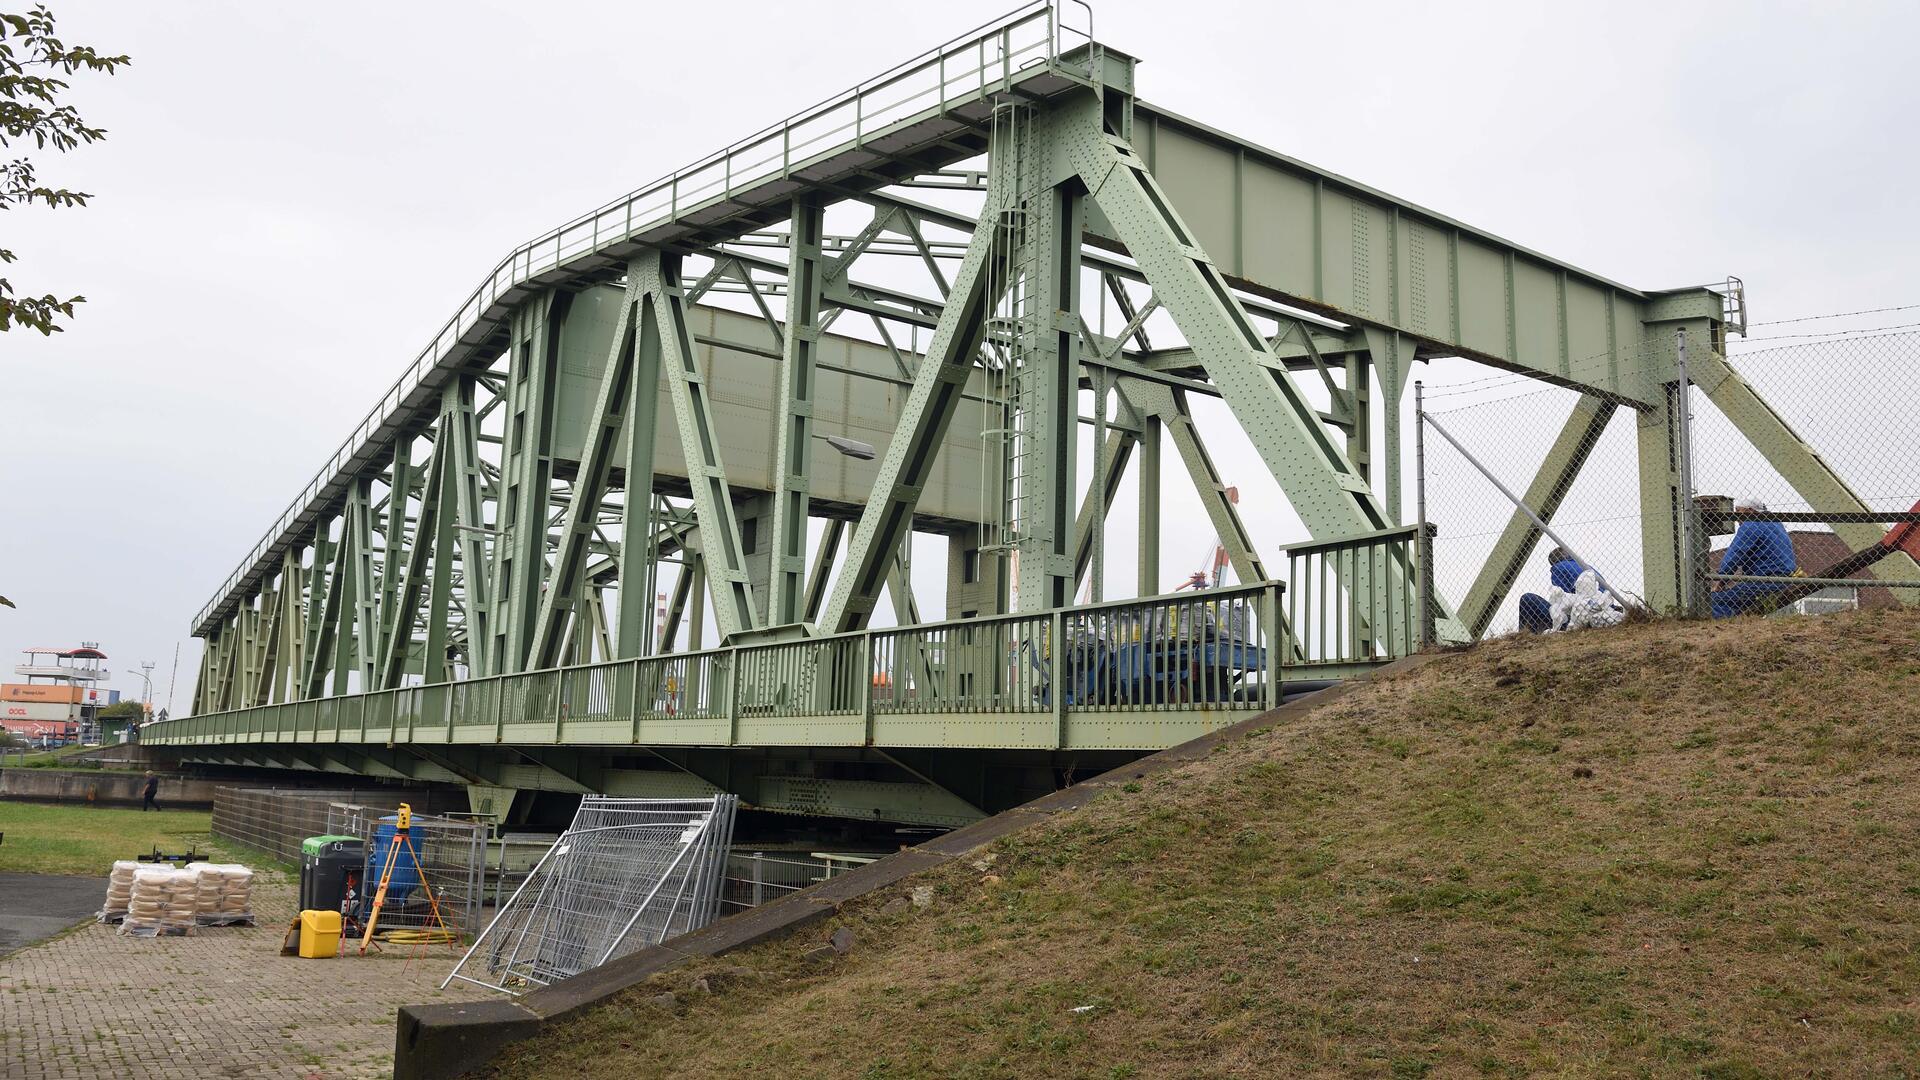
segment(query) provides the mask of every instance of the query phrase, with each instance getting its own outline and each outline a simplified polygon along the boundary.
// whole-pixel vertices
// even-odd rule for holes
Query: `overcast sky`
[[[78,319],[51,340],[17,329],[0,337],[0,590],[19,606],[0,610],[0,661],[26,646],[101,641],[117,674],[154,659],[162,704],[175,643],[183,642],[176,710],[187,702],[199,649],[186,624],[302,484],[492,264],[513,245],[954,35],[1000,8],[881,2],[658,4],[55,2],[62,36],[135,58],[113,79],[80,77],[71,99],[110,139],[64,158],[41,156],[42,179],[95,194],[84,211],[15,210],[3,224],[17,288],[87,295]],[[1207,4],[1102,0],[1096,36],[1140,58],[1144,98],[1640,288],[1744,278],[1758,319],[1919,302],[1920,219],[1913,206],[1920,8],[1905,4]]]

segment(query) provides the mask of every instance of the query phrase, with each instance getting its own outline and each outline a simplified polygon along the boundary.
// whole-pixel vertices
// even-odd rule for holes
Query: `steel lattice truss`
[[[1160,593],[1160,455],[1169,441],[1241,582],[1274,578],[1228,493],[1191,404],[1220,398],[1314,541],[1383,536],[1402,524],[1400,407],[1414,361],[1474,360],[1584,392],[1529,492],[1548,514],[1584,464],[1582,433],[1624,408],[1637,414],[1648,600],[1671,607],[1678,578],[1671,340],[1679,330],[1708,345],[1690,360],[1699,385],[1813,506],[1841,513],[1861,501],[1719,357],[1725,332],[1745,322],[1739,289],[1634,290],[1144,102],[1134,95],[1134,59],[1099,44],[1079,4],[1033,3],[517,249],[501,262],[192,624],[206,645],[193,709],[210,714],[696,649],[710,636],[736,647],[867,629],[883,590],[903,625],[920,621],[903,554],[915,529],[949,539],[948,611],[982,618],[1071,606],[1083,582],[1102,601],[1107,512],[1130,466],[1139,481],[1138,595]],[[1427,610],[1443,637],[1475,633],[1538,535],[1517,512],[1460,612]],[[1410,557],[1399,549],[1343,565],[1341,588],[1355,597],[1405,589]],[[1356,618],[1368,659],[1404,654],[1411,642],[1386,619]],[[518,782],[439,758],[442,771],[478,784]],[[868,462],[817,445],[828,438],[878,447]],[[818,675],[806,665],[785,694],[814,695]],[[1080,425],[1093,429],[1091,470],[1076,460]],[[1904,557],[1876,572],[1920,578]]]

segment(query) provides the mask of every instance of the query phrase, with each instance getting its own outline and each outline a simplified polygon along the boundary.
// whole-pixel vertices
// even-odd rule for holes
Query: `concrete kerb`
[[[969,854],[1002,837],[1088,804],[1109,788],[1142,779],[1209,756],[1215,747],[1243,739],[1251,732],[1294,721],[1351,693],[1355,683],[1424,666],[1439,654],[1426,653],[1385,665],[1366,677],[1342,683],[928,841],[763,906],[732,915],[701,930],[643,950],[517,998],[458,1004],[402,1006],[397,1017],[394,1080],[453,1080],[485,1065],[505,1046],[533,1037],[548,1025],[583,1012],[654,975],[697,957],[713,957],[779,938],[835,914],[842,905]]]

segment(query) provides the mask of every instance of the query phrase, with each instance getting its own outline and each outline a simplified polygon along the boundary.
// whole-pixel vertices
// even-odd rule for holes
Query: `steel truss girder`
[[[819,625],[830,632],[858,629],[867,625],[890,562],[910,527],[914,508],[933,466],[935,454],[960,402],[977,353],[985,336],[987,314],[997,298],[989,294],[986,270],[988,262],[1004,244],[998,229],[982,228],[975,232],[953,282],[953,287],[913,381],[895,433],[882,460],[873,491],[856,528],[846,564],[837,580]],[[999,211],[1006,198],[995,188],[989,188],[986,217]]]
[[[397,528],[388,538],[383,575],[389,587],[384,590],[381,639],[382,647],[376,683],[371,689],[389,689],[401,685],[414,644],[413,633],[430,560],[439,561],[446,557],[435,553],[442,529],[442,491],[448,455],[445,445],[436,441],[427,466],[419,515],[410,546],[400,541],[403,533]],[[397,487],[393,494],[394,502],[404,507],[405,497]],[[451,521],[445,530],[448,544],[439,551],[450,549]],[[439,601],[444,612],[445,596]]]
[[[347,670],[358,672],[363,693],[373,687],[377,660],[379,594],[375,587],[371,493],[371,477],[355,477],[348,490],[345,523],[351,538],[348,567],[354,605],[354,632],[349,640],[343,636],[342,643],[350,645],[351,651],[345,658],[346,666],[336,670],[336,695],[347,691]]]
[[[438,438],[454,455],[448,466],[455,496],[453,518],[458,537],[465,617],[465,641],[469,671],[491,672],[492,621],[491,575],[484,537],[488,528],[485,519],[487,484],[479,449],[480,414],[474,408],[476,385],[484,381],[472,376],[462,376],[453,386],[451,399],[443,401],[442,420]],[[505,396],[496,385],[488,409],[497,406]]]
[[[1275,372],[1265,364],[1271,349],[1146,168],[1127,142],[1100,129],[1098,113],[1084,106],[1083,122],[1070,130],[1067,151],[1094,200],[1147,277],[1150,284],[1311,533],[1319,539],[1386,529],[1390,523],[1368,486],[1284,372]]]
[[[655,251],[632,262],[627,273],[640,277],[640,290],[646,297],[644,335],[650,331],[659,340],[659,368],[666,374],[698,522],[701,529],[704,560],[716,611],[716,624],[723,641],[760,626],[737,520],[729,491],[704,374],[699,369],[685,320],[684,297],[679,281],[679,256]]]
[[[570,293],[553,291],[522,307],[514,318],[506,443],[498,515],[501,534],[494,547],[490,595],[494,611],[491,629],[495,640],[488,652],[494,674],[524,671],[535,632],[541,593],[547,577],[545,519],[553,481],[552,448],[560,355],[560,327],[573,300]]]
[[[607,361],[586,430],[585,448],[562,518],[557,556],[536,616],[529,665],[536,670],[561,664],[562,647],[571,627],[577,623],[576,602],[583,590],[589,543],[602,501],[607,491],[614,453],[632,397],[645,397],[655,384],[649,379],[642,390],[639,369],[645,365],[639,354],[657,358],[658,348],[645,341],[639,306],[649,303],[641,273],[630,268]],[[629,486],[637,480],[629,473]]]
[[[1268,581],[1268,573],[1237,510],[1227,496],[1227,488],[1201,438],[1180,392],[1159,384],[1124,376],[1119,381],[1120,391],[1137,413],[1156,419],[1167,437],[1172,440],[1235,572],[1242,582]]]

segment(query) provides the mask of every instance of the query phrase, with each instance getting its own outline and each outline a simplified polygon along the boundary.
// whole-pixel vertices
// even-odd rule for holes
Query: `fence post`
[[[756,851],[749,856],[752,863],[752,903],[756,908],[763,903],[764,872],[763,868],[764,858],[764,853]]]
[[[1418,646],[1421,651],[1430,648],[1435,638],[1435,626],[1432,614],[1432,528],[1428,522],[1425,458],[1425,423],[1423,381],[1416,380],[1414,388],[1415,404],[1416,498],[1417,532],[1415,557],[1418,562],[1418,586],[1416,592],[1418,619]]]

